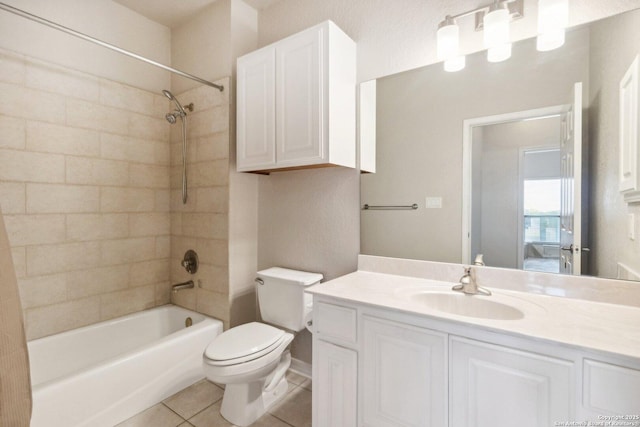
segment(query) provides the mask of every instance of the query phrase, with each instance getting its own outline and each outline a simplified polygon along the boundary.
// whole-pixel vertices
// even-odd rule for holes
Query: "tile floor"
[[[219,413],[224,389],[205,379],[179,392],[158,404],[121,423],[116,427],[232,427],[233,425],[225,420]],[[311,427],[311,380],[305,377],[289,371],[286,376],[289,383],[289,389],[285,398],[252,425],[256,427]]]

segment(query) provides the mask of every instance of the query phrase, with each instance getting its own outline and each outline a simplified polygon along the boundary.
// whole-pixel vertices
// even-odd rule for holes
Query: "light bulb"
[[[510,43],[509,25],[510,15],[508,10],[498,5],[483,16],[484,33],[484,47],[489,49]]]
[[[565,29],[568,24],[569,7],[568,0],[539,0],[538,7],[538,28],[537,49],[540,51],[548,51],[559,47],[564,44],[565,34]]]
[[[466,57],[463,55],[461,55],[456,57],[448,59],[449,60],[444,61],[444,70],[448,72],[456,72],[461,70],[465,68],[466,62]]]
[[[437,56],[439,60],[446,60],[458,56],[459,44],[459,27],[456,25],[454,20],[449,17],[447,17],[440,25],[437,31]]]
[[[492,47],[487,50],[487,60],[492,63],[499,62],[503,61],[510,58],[512,49],[511,50],[512,44],[510,43],[506,43],[504,44]]]
[[[545,33],[542,33],[537,36],[537,41],[536,45],[538,51],[549,51],[560,47],[564,44],[565,40],[565,29],[559,29],[554,31],[549,31]]]

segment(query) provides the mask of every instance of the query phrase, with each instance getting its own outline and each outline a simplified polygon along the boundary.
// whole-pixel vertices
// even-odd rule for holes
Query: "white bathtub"
[[[31,427],[70,427],[74,426],[111,427],[203,378],[202,355],[206,347],[223,329],[221,321],[171,305],[164,306],[28,342],[33,390],[33,410]],[[193,326],[185,328],[185,319],[192,318]]]

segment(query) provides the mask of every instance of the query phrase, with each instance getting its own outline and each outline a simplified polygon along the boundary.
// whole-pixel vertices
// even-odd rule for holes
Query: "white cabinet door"
[[[362,424],[366,426],[418,426],[441,427],[447,425],[447,398],[446,335],[429,330],[367,316],[363,316],[363,327],[362,378],[360,384],[363,397]]]
[[[275,132],[275,49],[264,49],[238,59],[237,71],[237,171],[267,169],[272,168],[276,165]]]
[[[341,347],[316,339],[314,343],[313,380],[313,427],[351,427],[356,426],[357,410],[357,355],[356,351]]]
[[[640,425],[640,370],[629,366],[622,366],[590,359],[584,359],[583,366],[583,396],[582,400],[584,417],[596,421],[603,421],[602,416],[627,416],[618,420],[634,425]]]
[[[451,336],[450,344],[450,427],[549,427],[555,423],[575,420],[574,364],[570,362],[490,344]]]
[[[276,52],[276,107],[276,117],[277,153],[278,167],[297,166],[316,163],[322,161],[323,153],[321,127],[322,119],[321,102],[323,98],[323,53],[324,27],[319,27],[286,39],[277,45]]]

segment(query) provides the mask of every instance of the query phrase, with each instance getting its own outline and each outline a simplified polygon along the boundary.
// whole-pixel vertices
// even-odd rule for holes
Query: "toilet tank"
[[[324,276],[320,274],[294,270],[276,267],[257,272],[257,291],[260,313],[263,321],[267,323],[285,328],[292,331],[301,331],[305,326],[305,317],[312,311],[312,296],[303,292],[309,286],[319,283]]]

